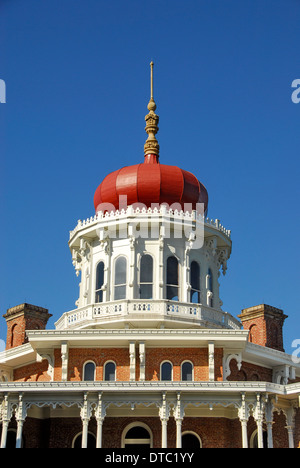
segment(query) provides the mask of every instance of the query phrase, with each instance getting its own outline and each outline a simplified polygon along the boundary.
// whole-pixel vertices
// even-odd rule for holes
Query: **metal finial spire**
[[[145,129],[148,135],[148,137],[144,146],[144,152],[145,156],[148,154],[152,154],[159,155],[159,145],[157,141],[155,136],[158,131],[158,125],[159,117],[155,114],[156,106],[153,95],[153,70],[154,64],[151,60],[150,67],[150,99],[148,105],[149,114],[145,116],[146,125]]]

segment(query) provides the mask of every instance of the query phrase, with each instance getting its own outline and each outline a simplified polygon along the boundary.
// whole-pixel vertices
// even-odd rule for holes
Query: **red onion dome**
[[[156,105],[153,96],[153,62],[150,62],[151,74],[150,100],[147,107],[149,111],[145,118],[146,124],[145,130],[148,136],[144,146],[145,159],[143,163],[122,168],[107,175],[96,191],[94,197],[94,204],[96,212],[115,211],[137,203],[142,209],[145,205],[147,208],[167,203],[173,209],[182,209],[186,211],[197,210],[203,214],[207,211],[208,201],[208,194],[206,189],[193,174],[174,166],[159,164],[159,145],[156,139],[158,128],[159,116],[155,113]],[[204,204],[200,206],[196,204]]]
[[[97,189],[94,196],[94,204],[96,212],[101,211],[111,211],[118,210],[127,206],[135,204],[139,204],[144,205],[148,208],[156,204],[167,204],[171,207],[183,209],[185,211],[195,210],[198,204],[204,203],[204,211],[207,212],[208,202],[208,194],[206,189],[202,183],[191,173],[176,166],[163,165],[159,163],[157,155],[148,155],[145,158],[145,163],[124,167],[107,175]]]

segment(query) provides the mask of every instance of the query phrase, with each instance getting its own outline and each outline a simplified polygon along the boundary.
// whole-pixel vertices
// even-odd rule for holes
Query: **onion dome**
[[[155,114],[156,106],[153,96],[153,62],[151,62],[151,95],[148,107],[149,112],[145,118],[148,137],[144,146],[144,162],[140,164],[124,167],[107,175],[96,190],[94,197],[94,204],[96,212],[101,211],[112,211],[121,209],[134,204],[141,207],[145,206],[148,208],[154,205],[167,204],[174,209],[182,209],[185,211],[197,210],[203,213],[207,211],[208,201],[208,194],[206,188],[192,173],[175,166],[160,164],[159,159],[159,145],[155,136],[158,130],[158,125],[159,117]]]

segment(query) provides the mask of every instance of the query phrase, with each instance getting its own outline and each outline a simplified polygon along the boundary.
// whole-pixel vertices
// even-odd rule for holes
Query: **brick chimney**
[[[19,346],[27,342],[26,335],[26,330],[32,330],[45,329],[49,319],[52,315],[48,313],[48,309],[25,303],[8,309],[6,314],[2,316],[6,319],[7,327],[7,333],[6,350]]]
[[[249,341],[255,344],[275,349],[280,351],[284,351],[283,344],[283,326],[284,322],[287,317],[282,310],[265,304],[243,309],[239,317],[245,330],[249,330]]]

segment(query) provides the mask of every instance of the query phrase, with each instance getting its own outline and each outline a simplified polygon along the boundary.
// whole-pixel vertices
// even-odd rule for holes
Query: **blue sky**
[[[1,316],[10,307],[26,301],[47,308],[53,316],[49,323],[50,328],[63,312],[73,309],[78,295],[78,280],[75,275],[67,242],[69,233],[78,221],[94,215],[93,198],[95,190],[106,174],[121,167],[143,161],[144,123],[149,97],[149,61],[155,61],[155,97],[159,122],[160,162],[179,166],[194,173],[207,188],[209,195],[209,217],[220,219],[225,228],[232,230],[233,249],[226,276],[220,278],[223,308],[235,316],[245,307],[266,303],[283,309],[289,317],[285,325],[285,348],[290,353],[292,341],[300,338],[299,313],[299,187],[300,105],[291,101],[293,79],[300,79],[299,45],[300,41],[300,0],[151,0],[106,1],[98,0],[0,0],[0,78],[6,82],[6,104],[0,104],[1,180],[0,188],[1,244],[0,294]],[[0,318],[0,339],[5,339],[6,323]]]

